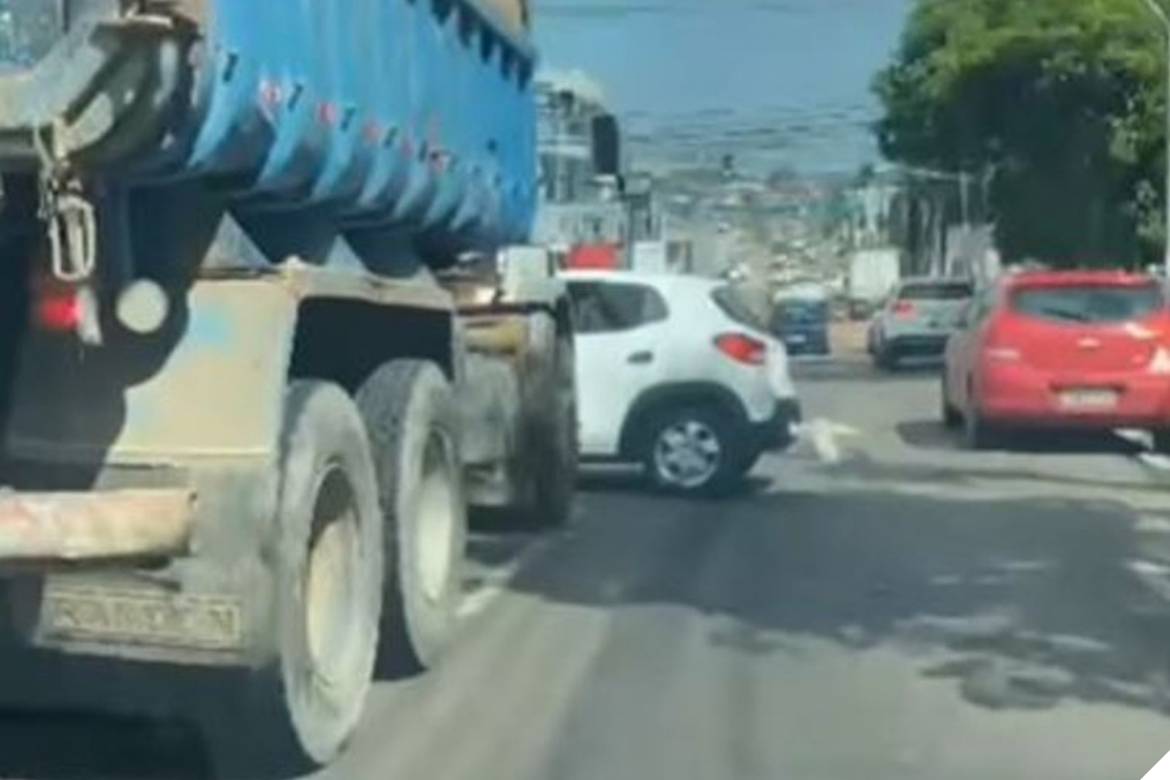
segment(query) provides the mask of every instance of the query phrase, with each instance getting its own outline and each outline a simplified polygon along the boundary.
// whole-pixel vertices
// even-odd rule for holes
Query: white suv
[[[801,412],[782,343],[754,323],[759,322],[733,287],[724,282],[688,276],[615,271],[574,271],[564,273],[575,309],[581,455],[587,460],[643,463],[649,478],[660,488],[683,493],[719,493],[734,485],[766,450],[789,447]]]

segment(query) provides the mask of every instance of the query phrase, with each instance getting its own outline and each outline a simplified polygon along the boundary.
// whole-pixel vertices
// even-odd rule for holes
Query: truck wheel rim
[[[708,482],[717,472],[722,460],[722,445],[711,427],[697,420],[686,420],[674,424],[664,429],[659,436],[654,449],[654,464],[659,476],[665,483],[688,489],[699,487]]]
[[[348,653],[354,629],[358,624],[355,578],[360,552],[357,509],[355,495],[347,477],[340,466],[333,466],[323,475],[314,508],[313,529],[306,574],[305,597],[307,643],[315,674],[326,681],[339,680],[348,661]]]
[[[441,601],[448,587],[452,562],[452,544],[456,525],[455,495],[446,468],[445,445],[442,437],[436,434],[429,441],[425,459],[423,477],[419,490],[417,526],[417,555],[420,583],[424,596],[433,603]]]

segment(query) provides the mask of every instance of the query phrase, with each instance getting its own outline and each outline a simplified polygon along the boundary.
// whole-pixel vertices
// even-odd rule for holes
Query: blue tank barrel
[[[413,232],[450,237],[457,249],[462,235],[470,245],[522,241],[528,238],[536,202],[535,112],[532,85],[535,54],[527,38],[527,0],[59,0],[0,0],[0,172],[18,172],[53,166],[76,172],[80,177],[128,183],[204,178],[228,189],[241,210],[331,209],[341,224],[396,224]]]

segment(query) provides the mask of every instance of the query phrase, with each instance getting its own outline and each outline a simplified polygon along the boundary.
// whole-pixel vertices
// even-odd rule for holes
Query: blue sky
[[[874,72],[890,57],[911,0],[534,0],[537,31],[544,65],[557,69],[581,69],[596,77],[611,104],[626,118],[636,152],[644,158],[715,159],[724,152],[734,152],[746,164],[766,168],[788,163],[804,170],[851,169],[876,156],[867,126],[877,113],[868,88]]]

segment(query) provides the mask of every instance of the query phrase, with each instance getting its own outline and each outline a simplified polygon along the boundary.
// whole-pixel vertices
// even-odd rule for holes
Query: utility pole
[[[1167,154],[1166,189],[1164,197],[1166,210],[1165,219],[1165,229],[1166,233],[1164,250],[1163,271],[1167,278],[1170,278],[1170,17],[1158,0],[1145,0],[1146,4],[1162,25],[1166,36],[1166,67],[1167,71],[1166,128]]]

